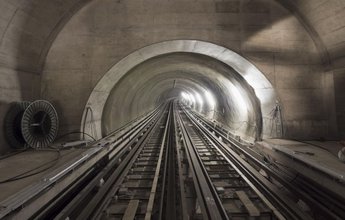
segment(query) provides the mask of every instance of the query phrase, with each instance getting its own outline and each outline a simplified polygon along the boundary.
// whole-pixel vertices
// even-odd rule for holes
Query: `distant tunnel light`
[[[189,98],[187,94],[188,93],[182,92],[181,93],[181,97],[186,100]]]
[[[195,97],[194,98],[193,94],[187,93],[188,94],[190,99],[193,104],[197,103],[196,102]]]
[[[190,106],[195,105],[195,97],[191,94],[187,92],[181,92],[181,95],[182,99],[185,103],[185,104]]]
[[[190,101],[188,94],[184,92],[181,92],[182,101],[186,104],[188,105]]]
[[[201,96],[198,92],[195,92],[195,96],[198,104],[201,106],[203,105],[203,100]]]
[[[197,109],[200,113],[201,112],[203,108],[203,104],[204,102],[202,97],[198,92],[194,92],[196,93],[194,94],[196,99]]]
[[[205,90],[205,94],[206,100],[209,105],[211,109],[215,109],[214,108],[216,104],[216,102],[214,96],[207,90]]]

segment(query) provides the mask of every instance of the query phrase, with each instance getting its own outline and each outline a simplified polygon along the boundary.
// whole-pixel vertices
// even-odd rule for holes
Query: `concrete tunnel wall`
[[[134,51],[145,46],[162,41],[177,39],[195,39],[212,42],[233,50],[249,60],[263,72],[275,88],[280,99],[284,112],[285,137],[306,139],[324,137],[332,138],[336,135],[338,126],[340,137],[345,137],[344,83],[345,55],[344,44],[345,2],[336,0],[311,1],[307,0],[257,0],[253,1],[237,0],[226,2],[198,1],[153,1],[65,0],[55,1],[33,0],[0,0],[0,121],[1,125],[10,102],[24,100],[47,99],[56,105],[61,119],[60,133],[79,130],[83,109],[92,90],[98,81],[108,69],[124,57]],[[1,127],[0,152],[6,152],[8,147],[3,137],[3,130]]]

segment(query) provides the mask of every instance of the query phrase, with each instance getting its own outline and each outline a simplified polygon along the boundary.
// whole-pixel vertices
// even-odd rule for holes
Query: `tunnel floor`
[[[309,184],[313,190],[327,188],[333,193],[341,195],[345,188],[344,184],[345,164],[341,163],[333,153],[342,146],[333,142],[302,142],[280,139],[267,139],[255,144],[232,149],[223,136],[207,124],[206,119],[197,118],[186,109],[176,104],[171,104],[169,109],[154,112],[143,119],[135,121],[129,126],[92,144],[87,148],[73,147],[57,150],[28,150],[0,160],[1,185],[0,210],[1,217],[42,218],[55,216],[55,218],[87,218],[91,217],[110,219],[187,219],[225,219],[235,217],[243,220],[252,217],[260,219],[279,219],[283,216],[311,216],[315,217],[315,204],[295,195],[291,196],[292,190],[277,182],[279,178],[250,161],[249,155],[259,152],[256,160],[262,159],[262,163],[272,167],[272,170],[288,172],[284,177],[291,184]],[[254,173],[260,174],[261,182],[278,190],[284,188],[282,197],[289,200],[294,212],[281,209],[276,204],[273,198],[267,196],[261,186],[257,186],[248,179],[241,167],[247,164],[251,165],[247,168]],[[232,161],[231,157],[246,161],[237,165]],[[221,145],[230,147],[229,151],[221,149]],[[324,218],[323,213],[318,219]],[[228,153],[234,151],[232,156]],[[65,203],[69,205],[61,207]]]

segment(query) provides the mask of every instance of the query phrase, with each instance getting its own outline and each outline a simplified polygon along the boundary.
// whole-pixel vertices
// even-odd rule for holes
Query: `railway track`
[[[169,139],[171,115],[171,106],[167,109],[161,111],[163,112],[153,120],[148,127],[144,128],[140,134],[132,138],[130,142],[107,163],[105,167],[100,170],[98,174],[71,200],[65,200],[64,203],[69,203],[57,212],[43,212],[34,218],[72,219],[150,219],[155,217],[161,208],[162,203],[159,200],[161,195],[160,191],[164,184],[160,177],[162,168],[165,162],[165,156],[168,152],[167,148]]]
[[[301,210],[293,199],[284,193],[286,192],[275,185],[259,173],[257,166],[241,156],[238,146],[230,147],[223,133],[215,133],[210,124],[190,113],[175,102],[171,102],[153,112],[122,134],[114,133],[95,143],[94,147],[103,144],[103,150],[113,144],[111,149],[89,169],[85,170],[77,179],[65,187],[63,191],[48,202],[37,211],[25,217],[33,219],[143,219],[184,219],[304,219],[313,219],[309,213]]]
[[[343,191],[345,189],[341,187],[341,182],[337,181],[336,177],[330,177],[326,173],[324,178],[329,178],[334,179],[334,183],[337,188],[335,189],[326,188],[304,176],[284,166],[277,164],[273,161],[269,162],[266,158],[256,152],[249,149],[244,146],[237,140],[231,137],[227,131],[193,112],[185,111],[189,113],[189,117],[192,118],[201,125],[212,132],[225,143],[233,149],[238,155],[242,155],[250,164],[258,170],[263,170],[268,175],[269,179],[272,179],[291,194],[294,199],[305,202],[311,210],[309,212],[313,219],[345,219],[345,197],[334,193],[335,190]]]
[[[249,185],[219,151],[218,149],[214,147],[215,143],[202,133],[198,131],[194,125],[190,122],[185,114],[181,114],[179,122],[185,146],[189,160],[189,164],[193,171],[194,182],[198,192],[199,203],[202,207],[203,215],[204,219],[227,219],[231,218],[242,219],[246,219],[250,217],[255,217],[258,219],[273,219],[274,215],[273,211],[266,205]]]
[[[120,177],[113,185],[111,191],[116,193],[108,194],[106,199],[107,207],[100,210],[103,218],[128,219],[145,219],[158,218],[163,203],[159,201],[163,200],[161,191],[165,189],[165,182],[160,176],[166,177],[167,173],[167,166],[163,165],[167,163],[168,146],[170,145],[169,140],[171,117],[171,106],[168,111],[166,111],[161,119],[147,136],[141,143],[137,143],[132,150],[133,155],[131,159],[124,167]]]
[[[263,219],[312,219],[308,215],[299,210],[297,206],[288,198],[280,194],[279,190],[265,179],[234,152],[229,151],[226,145],[209,131],[193,120],[180,108],[179,121],[180,127],[188,157],[190,166],[197,171],[193,173],[195,188],[200,188],[198,197],[199,199],[199,204],[203,204],[203,219],[246,219],[250,218]],[[211,193],[204,191],[207,187]]]

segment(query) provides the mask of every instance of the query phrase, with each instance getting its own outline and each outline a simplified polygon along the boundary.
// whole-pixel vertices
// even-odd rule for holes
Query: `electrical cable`
[[[29,147],[26,148],[21,150],[19,150],[13,151],[9,153],[2,156],[0,156],[0,160],[6,159],[7,158],[21,153],[26,151],[31,148]],[[71,133],[67,133],[62,135],[57,138],[56,139],[56,140],[61,139],[61,138],[71,134],[78,133],[82,133],[84,132],[69,132]],[[49,146],[47,146],[51,149],[57,150],[62,149],[67,149],[65,148],[57,148]],[[92,136],[86,133],[84,133],[86,135],[93,139],[93,141],[96,141],[96,139]]]
[[[305,141],[298,140],[296,139],[292,139],[292,140],[305,144],[311,145],[316,147],[327,151],[332,154],[333,154],[333,152],[326,148],[316,144]]]
[[[236,127],[238,128],[232,128],[224,124],[223,124],[226,129],[231,129],[229,130],[237,131],[245,124],[246,124],[250,127],[257,129],[257,125],[256,124],[252,124],[248,121],[235,121],[228,119],[228,121],[232,124],[240,124],[240,125]],[[197,115],[197,117],[199,116],[203,116],[201,114],[196,112],[192,111],[192,114]],[[215,122],[219,122],[217,121],[215,120]],[[211,123],[213,123],[212,121]]]
[[[56,147],[51,146],[48,148],[55,150],[62,150],[77,149],[87,149],[96,148],[100,146],[96,146],[92,145],[88,146],[89,142],[85,142],[85,146],[82,146],[82,144],[69,146],[64,146],[64,144],[61,144]]]
[[[50,169],[50,168],[54,167],[59,160],[61,156],[61,150],[64,150],[69,149],[74,147],[58,148],[50,147],[51,150],[45,149],[46,150],[41,150],[35,149],[35,151],[53,151],[58,153],[58,156],[53,160],[45,163],[32,169],[4,180],[0,180],[0,184],[2,184],[15,181],[33,176],[43,172]],[[74,131],[76,132],[71,132],[64,134],[60,136],[55,139],[56,140],[60,139],[68,135],[73,134],[77,134],[77,133],[86,135],[93,139],[93,141],[97,141],[96,140],[93,136],[84,132]],[[30,148],[26,148],[26,149],[16,152],[10,153],[1,157],[0,156],[0,160],[4,159],[9,157],[23,152],[28,150]],[[51,165],[43,169],[33,173],[30,173],[45,166],[51,163],[52,163]],[[92,146],[88,147],[92,149]]]
[[[24,152],[28,150],[30,148],[25,148],[25,149],[13,151],[8,153],[9,154],[6,154],[0,157],[0,160],[2,160],[7,158],[18,154]]]
[[[40,151],[53,151],[59,154],[57,156],[54,160],[50,161],[49,161],[34,168],[17,175],[16,175],[5,180],[0,181],[0,184],[2,184],[19,180],[33,176],[48,170],[49,169],[55,166],[61,156],[61,154],[59,150],[37,150]],[[32,173],[30,173],[41,168],[49,164],[51,163],[53,163],[52,164],[45,168],[36,172]],[[26,174],[28,175],[25,175]]]
[[[90,118],[91,116],[90,123],[90,127],[91,135],[95,136],[97,135],[94,125],[95,127],[94,123],[95,123],[93,115],[93,111],[91,107],[87,107],[86,110],[85,114],[84,115],[84,120],[82,134],[83,134],[83,139],[85,139],[85,136],[84,135],[86,134],[85,132],[86,124],[86,120],[89,112],[89,110],[91,114]]]
[[[55,139],[55,141],[60,139],[66,136],[73,134],[82,134],[86,135],[91,138],[94,140],[92,141],[96,141],[96,139],[94,137],[87,133],[78,131],[73,131],[75,132],[71,132],[61,135]]]

